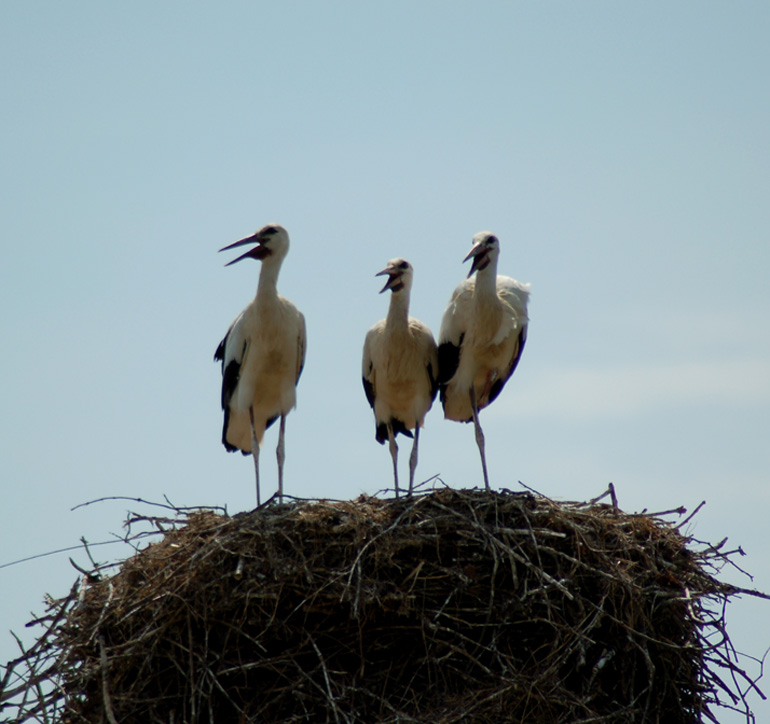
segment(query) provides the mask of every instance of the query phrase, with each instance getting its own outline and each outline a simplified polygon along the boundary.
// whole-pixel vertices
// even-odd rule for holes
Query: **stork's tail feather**
[[[392,427],[394,437],[400,433],[409,438],[413,438],[412,432],[406,428],[405,424],[401,421],[393,418],[390,423]],[[388,441],[388,436],[387,423],[380,423],[376,429],[376,439],[381,445]]]
[[[250,451],[246,451],[230,443],[227,438],[230,416],[230,412],[228,406],[224,410],[224,421],[222,433],[222,443],[227,452],[241,452],[244,456],[252,454]]]
[[[249,455],[251,453],[242,450],[238,447],[228,442],[223,433],[222,443],[225,448],[227,452],[241,452],[245,455]]]

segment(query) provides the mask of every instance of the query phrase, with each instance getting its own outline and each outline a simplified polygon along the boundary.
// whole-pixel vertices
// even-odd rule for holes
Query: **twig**
[[[105,713],[110,723],[111,724],[118,724],[114,714],[107,680],[108,670],[108,663],[103,636],[99,635],[97,638],[100,651],[101,675],[102,681],[102,695]]]
[[[676,526],[678,529],[684,526],[705,506],[706,502],[704,499],[692,512],[689,516],[682,521]]]
[[[325,661],[314,639],[310,638],[310,641],[320,661],[323,673],[328,699],[331,704],[333,712],[335,717],[335,721],[339,724],[340,720],[339,711],[336,701],[331,689],[331,683]]]

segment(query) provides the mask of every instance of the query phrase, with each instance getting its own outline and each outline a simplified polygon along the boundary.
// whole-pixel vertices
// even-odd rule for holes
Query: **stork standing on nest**
[[[474,423],[476,439],[481,458],[485,487],[490,490],[486,461],[484,437],[479,420],[479,411],[495,400],[516,368],[525,345],[528,325],[527,308],[530,287],[506,276],[497,276],[499,240],[492,232],[484,231],[474,235],[472,248],[463,261],[473,261],[467,278],[457,286],[444,313],[439,336],[439,374],[440,396],[446,419]]]
[[[305,318],[292,302],[277,293],[277,279],[281,265],[289,250],[289,235],[279,224],[268,224],[252,235],[219,249],[223,251],[250,244],[254,247],[225,266],[248,258],[260,260],[262,264],[255,298],[234,321],[215,353],[214,359],[222,363],[222,389],[221,402],[224,413],[222,442],[228,452],[240,451],[253,456],[256,480],[257,504],[260,505],[259,450],[265,430],[280,417],[279,437],[277,449],[279,500],[283,495],[284,434],[286,416],[296,405],[296,387],[304,365],[306,341]]]
[[[392,291],[387,317],[374,325],[366,334],[363,351],[362,378],[366,397],[374,412],[376,424],[376,439],[381,445],[388,441],[393,464],[395,495],[399,496],[396,435],[400,433],[413,439],[409,471],[409,495],[412,491],[418,456],[419,430],[437,394],[438,357],[436,344],[430,330],[425,324],[409,315],[409,303],[414,269],[408,261],[397,257],[375,276],[388,275],[388,280],[380,292]]]

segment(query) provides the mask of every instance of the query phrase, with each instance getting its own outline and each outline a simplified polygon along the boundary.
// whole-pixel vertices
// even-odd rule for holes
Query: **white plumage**
[[[276,419],[281,418],[277,451],[279,499],[283,494],[284,432],[286,415],[296,406],[296,386],[304,366],[306,339],[305,318],[293,303],[277,293],[277,280],[280,268],[289,248],[289,235],[281,225],[268,224],[252,235],[220,249],[222,251],[248,244],[257,244],[251,250],[230,262],[228,266],[246,258],[261,260],[262,264],[256,296],[235,320],[215,352],[215,360],[222,361],[222,406],[224,413],[222,443],[229,452],[240,450],[244,455],[252,454],[254,460],[258,506],[260,502],[259,469],[258,458],[264,432]]]
[[[387,317],[374,325],[367,333],[363,347],[362,379],[367,398],[374,411],[376,426],[376,440],[382,444],[387,440],[393,462],[395,493],[399,495],[396,434],[400,433],[414,438],[410,460],[409,495],[412,491],[418,454],[419,430],[436,396],[438,367],[437,347],[430,329],[425,324],[409,315],[409,302],[414,270],[408,261],[398,258],[390,261],[385,269],[377,274],[390,277],[380,293],[391,290],[391,298]]]
[[[439,379],[441,400],[446,419],[464,422],[473,421],[482,464],[485,486],[489,489],[483,434],[477,413],[496,399],[517,366],[526,341],[528,323],[527,310],[529,287],[509,277],[496,275],[500,241],[491,232],[485,231],[474,235],[472,249],[463,261],[474,259],[468,277],[457,286],[444,313],[439,336]]]

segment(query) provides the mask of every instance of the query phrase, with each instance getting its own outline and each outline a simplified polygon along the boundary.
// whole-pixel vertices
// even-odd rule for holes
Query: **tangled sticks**
[[[724,627],[724,603],[735,593],[759,594],[723,584],[713,576],[730,557],[709,545],[693,551],[692,541],[659,515],[628,515],[609,505],[555,502],[529,493],[444,490],[394,501],[365,497],[349,502],[303,502],[272,506],[230,518],[209,512],[182,513],[174,519],[143,519],[168,529],[162,539],[138,552],[110,577],[93,575],[52,607],[44,636],[28,654],[25,698],[19,721],[96,722],[234,722],[331,722],[335,724],[531,722],[716,722],[712,709],[725,705],[750,714],[742,692],[755,685],[738,666]]]

